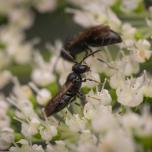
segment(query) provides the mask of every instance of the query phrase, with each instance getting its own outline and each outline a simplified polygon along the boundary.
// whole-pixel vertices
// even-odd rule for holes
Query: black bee
[[[54,113],[59,112],[61,110],[74,100],[77,95],[80,94],[80,90],[82,82],[86,81],[86,79],[83,80],[81,74],[88,72],[90,69],[91,68],[86,65],[82,65],[81,63],[75,63],[72,68],[72,72],[69,74],[65,83],[62,87],[58,94],[50,100],[46,106],[45,107],[45,112],[47,116],[49,116]]]
[[[74,61],[70,59],[68,54],[70,54],[75,60],[76,58],[76,57],[79,53],[84,52],[86,53],[86,57],[90,51],[91,52],[93,51],[89,48],[92,47],[97,47],[106,46],[108,45],[122,42],[122,40],[119,34],[110,29],[110,27],[109,26],[99,25],[97,26],[91,27],[81,32],[75,36],[70,40],[66,43],[61,51],[61,56],[65,59],[72,62]]]

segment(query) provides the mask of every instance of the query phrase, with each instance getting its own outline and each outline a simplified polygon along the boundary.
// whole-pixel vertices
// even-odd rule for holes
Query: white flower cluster
[[[35,7],[38,11],[43,12],[53,11],[56,8],[57,2],[56,0],[41,0],[37,1],[35,0],[31,2],[30,0],[20,0],[22,1],[17,0],[13,0],[11,1],[7,0],[5,1],[0,1],[0,16],[7,18],[8,21],[6,25],[2,26],[0,29],[0,45],[1,43],[0,50],[0,54],[1,64],[0,68],[2,68],[6,66],[12,62],[10,61],[14,61],[18,64],[26,64],[30,62],[31,62],[32,52],[33,48],[32,43],[29,42],[25,42],[25,37],[24,30],[30,28],[34,21],[34,15],[30,8]],[[8,58],[7,59],[7,60],[4,59]]]
[[[4,1],[0,1],[0,14],[8,15],[9,17],[9,15],[12,16],[12,12],[15,12],[13,11],[19,8],[22,8],[21,12],[22,11],[25,9],[30,9],[28,8],[32,6],[34,7],[41,12],[45,12],[54,10],[56,7],[57,1],[55,0],[42,0],[36,1],[38,0],[33,0],[32,2],[29,0],[16,0],[8,1],[10,0],[6,0]],[[17,16],[21,14],[16,14]],[[21,19],[25,19],[24,17]]]
[[[7,111],[9,108],[9,107],[8,103],[7,103],[5,98],[1,95],[0,100],[0,150],[4,150],[9,148],[14,141],[14,132],[10,125],[10,119],[7,115]]]
[[[89,80],[82,84],[82,89],[85,93],[86,99],[86,103],[81,103],[81,99],[77,98],[74,102],[70,104],[63,110],[47,118],[43,109],[46,104],[57,92],[58,88],[64,84],[73,64],[61,59],[59,55],[62,45],[61,41],[56,41],[55,45],[49,44],[47,49],[50,50],[51,57],[46,61],[39,52],[33,49],[33,42],[25,42],[24,30],[32,26],[34,19],[34,15],[29,8],[33,7],[42,13],[49,11],[53,11],[57,6],[57,0],[41,0],[37,1],[23,0],[0,1],[0,13],[8,18],[8,24],[0,26],[0,67],[3,71],[0,72],[0,89],[4,89],[11,80],[13,87],[10,91],[9,95],[0,94],[0,151],[8,150],[12,152],[105,152],[150,152],[152,148],[151,139],[152,141],[152,116],[151,112],[152,98],[152,78],[151,71],[148,67],[152,65],[152,49],[151,44],[152,33],[146,33],[144,29],[151,27],[151,9],[150,7],[145,18],[147,24],[143,29],[132,25],[128,20],[123,19],[122,15],[127,16],[142,14],[146,11],[142,0],[93,0],[69,0],[65,2],[71,5],[64,5],[66,12],[73,14],[74,21],[80,25],[86,27],[102,24],[109,25],[110,28],[118,32],[122,38],[123,42],[114,46],[98,48],[102,50],[85,61],[91,70],[84,77]],[[3,70],[14,62],[18,65],[25,64],[32,64],[31,78],[30,82],[23,85],[9,70]],[[65,7],[72,5],[72,8]],[[94,51],[97,48],[90,48]]]

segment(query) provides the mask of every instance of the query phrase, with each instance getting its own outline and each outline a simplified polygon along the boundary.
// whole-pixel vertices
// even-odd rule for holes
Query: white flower
[[[24,85],[22,86],[17,78],[18,77],[13,76],[15,77],[12,77],[12,80],[14,84],[13,91],[13,92],[15,95],[15,96],[19,98],[19,97],[23,99],[29,98],[32,93],[31,94],[31,90],[28,86]]]
[[[29,87],[25,89],[24,85],[23,88],[15,77],[13,80],[14,82],[14,87],[12,93],[13,91],[13,95],[6,99],[9,101],[10,105],[11,104],[17,108],[17,111],[16,109],[15,114],[19,120],[25,120],[25,121],[29,120],[33,120],[33,118],[34,118],[38,119],[38,115],[37,114],[33,108],[32,102],[29,99]]]
[[[57,58],[59,57],[55,56],[53,57],[52,57],[50,61],[50,65],[55,66],[55,70],[61,74],[65,74],[66,72],[70,72],[73,64],[66,61],[62,58]]]
[[[91,13],[83,11],[77,10],[75,11],[74,12],[74,21],[84,27],[94,26],[98,24],[96,22],[94,18],[94,17]]]
[[[127,113],[121,117],[120,116],[120,121],[123,125],[125,129],[126,128],[127,131],[129,128],[130,131],[135,130],[137,130],[138,127],[139,129],[142,125],[142,121],[139,115],[135,113],[129,112]]]
[[[85,118],[90,119],[92,119],[96,113],[96,111],[95,107],[91,102],[87,102],[84,107],[83,113],[84,113]]]
[[[24,39],[24,35],[20,32],[22,31],[17,30],[17,29],[10,26],[4,26],[4,27],[0,29],[0,39],[2,42],[2,43],[6,44],[6,48],[10,45],[17,43],[21,43]],[[15,34],[15,38],[14,40],[14,36]]]
[[[116,72],[110,77],[110,81],[109,82],[111,87],[115,89],[119,87],[123,84],[124,80],[124,73],[120,72]]]
[[[18,117],[22,119],[25,119],[26,116],[26,120],[28,117],[28,119],[33,117],[37,117],[37,115],[33,109],[33,106],[31,102],[28,98],[29,98],[28,94],[29,92],[28,93],[26,88],[25,90],[25,87],[22,87],[19,83],[17,79],[15,77],[14,81],[15,85],[14,84],[13,92],[15,96],[13,96],[9,98],[8,99],[9,102],[20,110],[21,111],[16,111],[17,118]],[[28,90],[29,91],[29,89]]]
[[[8,71],[4,71],[0,73],[0,88],[2,88],[11,80],[12,76],[10,72]]]
[[[110,4],[111,5],[113,4],[115,0],[113,1],[107,1],[103,0],[105,1],[82,1],[79,4],[82,9],[81,10],[75,9],[68,9],[67,11],[74,14],[74,18],[75,22],[81,25],[81,26],[88,27],[97,25],[102,24],[109,24],[112,28],[117,29],[118,29],[121,24],[121,22],[118,18],[110,8]],[[108,19],[110,18],[111,20]],[[84,3],[86,4],[83,4]]]
[[[76,114],[74,115],[70,118],[71,119],[66,118],[66,123],[71,131],[76,132],[82,131],[85,130],[86,126],[86,122],[84,118],[79,118],[81,117],[77,114]]]
[[[107,11],[107,17],[112,19],[106,21],[109,23],[109,24],[111,28],[112,29],[116,30],[120,30],[120,27],[122,23],[121,22],[121,21],[114,12],[110,9],[108,10]]]
[[[94,103],[93,104],[95,103],[105,105],[109,105],[112,101],[112,99],[108,91],[109,90],[103,89],[99,92],[98,90],[97,93],[95,93],[92,91],[91,90],[87,96],[86,95],[87,99],[86,97],[87,101]]]
[[[116,92],[118,100],[118,102],[126,106],[133,107],[137,106],[141,103],[143,102],[143,90],[144,80],[144,76],[142,76],[136,79],[132,79],[134,78],[130,79],[124,80],[124,84],[121,86],[117,88]]]
[[[14,59],[18,64],[22,64],[29,63],[31,59],[32,55],[32,44],[28,43],[21,44],[17,43],[11,43],[13,44],[9,45],[6,51],[8,52],[8,56],[9,55],[14,58]]]
[[[117,0],[107,0],[109,1],[105,0],[101,0],[100,3],[101,1],[101,5],[104,5],[108,7],[109,5],[109,7],[113,5],[113,3],[114,5]]]
[[[32,144],[32,148],[33,152],[45,152],[42,146],[43,145],[38,145],[34,144],[33,146]]]
[[[8,103],[4,100],[6,99],[0,99],[0,118],[5,115],[6,115],[8,108],[9,110],[9,106]]]
[[[41,86],[45,86],[54,81],[55,79],[54,73],[53,72],[53,68],[54,64],[45,62],[41,55],[39,53],[35,53],[35,60],[36,64],[37,64],[35,68],[32,72],[32,79],[36,84]]]
[[[143,39],[145,40],[140,40],[135,43],[136,47],[133,51],[133,56],[132,56],[134,60],[135,60],[139,63],[142,63],[149,59],[151,57],[152,51],[150,49],[150,44],[147,40]]]
[[[12,0],[12,1],[7,0],[5,1],[0,1],[0,14],[6,15],[12,12],[17,2],[16,0]]]
[[[53,82],[55,78],[53,74],[52,73],[52,72],[46,70],[40,69],[34,69],[32,73],[32,79],[37,85],[44,86],[52,82],[52,80]]]
[[[55,151],[52,145],[51,144],[47,144],[46,151],[47,152],[55,152]]]
[[[152,98],[152,84],[151,82],[148,86],[148,84],[144,86],[143,90],[144,96]]]
[[[108,105],[111,104],[112,100],[111,96],[108,91],[109,90],[103,89],[102,89],[100,93],[100,96],[101,102],[102,100],[104,105]]]
[[[12,12],[12,13],[9,14],[9,21],[10,21],[12,26],[14,26],[14,28],[25,29],[30,27],[33,23],[33,18],[34,20],[32,12],[30,12],[30,10],[24,8],[20,9],[22,8],[16,8],[18,9],[14,9]]]
[[[31,88],[28,86],[27,85],[20,86],[20,88],[18,88],[18,89],[20,89],[21,92],[19,93],[22,94],[25,97],[29,99],[33,94]],[[16,90],[16,93],[17,93],[17,90]],[[15,88],[14,89],[15,89]],[[17,88],[16,88],[17,89]]]
[[[1,47],[0,50],[1,51],[0,54],[0,69],[2,69],[10,64],[11,60],[10,61],[10,56],[9,58],[7,54]],[[7,61],[6,59],[7,57]]]
[[[111,131],[110,131],[106,134],[104,138],[102,138],[101,146],[100,147],[100,151],[107,152],[123,152],[121,151],[126,152],[135,152],[135,145],[131,137],[127,134],[121,130],[113,130]]]
[[[4,128],[1,130],[0,128],[0,150],[5,150],[9,148],[11,146],[12,142],[14,142],[15,137],[14,136],[14,131],[10,128]]]
[[[130,48],[134,45],[135,39],[135,35],[137,31],[137,29],[132,26],[130,25],[132,24],[126,23],[122,25],[121,33],[122,35],[121,34],[123,41],[123,43],[119,44],[123,47],[126,48]]]
[[[41,89],[38,88],[34,83],[30,82],[29,85],[37,94],[36,98],[38,103],[41,105],[46,105],[46,103],[49,102],[47,101],[51,99],[51,92],[50,92],[46,89],[45,88]]]
[[[84,113],[85,118],[93,120],[97,118],[94,118],[99,115],[100,111],[101,113],[103,109],[106,108],[108,108],[105,110],[110,110],[108,106],[107,105],[109,105],[112,101],[112,99],[108,91],[109,90],[103,89],[101,91],[97,91],[97,93],[95,93],[92,91],[89,92],[86,97],[87,102],[84,107],[83,113]],[[104,106],[102,105],[106,105],[107,106]]]
[[[126,12],[134,11],[139,5],[140,4],[142,0],[129,0],[125,1],[127,0],[123,0],[121,1],[122,5],[122,10]]]
[[[140,125],[137,129],[136,127],[136,132],[137,136],[144,137],[142,138],[147,137],[151,137],[152,135],[152,116],[150,111],[150,107],[146,106],[144,107],[143,107],[142,111],[142,115],[140,117],[141,127]]]
[[[95,131],[95,132],[100,133],[111,130],[112,129],[116,128],[118,127],[116,118],[115,117],[111,112],[112,111],[110,111],[108,106],[103,106],[101,105],[97,107],[96,111],[97,111],[92,120],[92,126]]]
[[[3,99],[0,99],[0,131],[2,128],[2,131],[5,127],[6,128],[10,126],[10,119],[7,114],[8,110],[9,110],[9,106],[7,102],[6,103],[5,99],[1,98]]]
[[[57,4],[57,0],[41,0],[39,1],[35,1],[35,5],[38,10],[43,13],[45,12],[52,11],[56,8]]]
[[[35,144],[33,145],[29,144],[27,140],[21,139],[18,143],[22,144],[21,145],[20,147],[12,147],[8,150],[11,152],[45,152],[41,145],[37,145]]]
[[[145,136],[152,136],[152,117],[150,114],[149,116],[145,117],[143,122],[143,126],[141,128],[141,130],[139,133],[140,135]],[[143,129],[142,128],[143,127]]]
[[[103,0],[98,1],[100,0],[93,0],[95,1],[89,0],[76,0],[78,1],[72,0],[67,0],[70,2],[75,5],[77,5],[81,7],[84,7],[84,5],[93,5],[95,2],[96,6],[97,4],[101,6],[103,5],[105,7],[111,6],[117,1],[115,0],[107,0],[109,1]]]
[[[32,44],[29,42],[23,42],[24,38],[24,36],[20,30],[18,30],[15,28],[11,26],[3,26],[5,27],[1,28],[0,33],[0,39],[5,46],[6,47],[2,50],[4,50],[8,57],[13,58],[17,63],[21,64],[28,63],[30,60],[32,56],[31,57],[32,50],[31,52],[32,48]],[[14,37],[15,34],[15,39]]]
[[[27,138],[30,138],[31,137],[38,132],[38,128],[40,124],[40,121],[38,119],[34,118],[28,123],[23,122],[22,125],[21,131],[23,135]]]
[[[144,96],[148,97],[152,97],[152,80],[151,80],[149,81],[148,82],[148,83],[144,85],[143,90]]]
[[[46,141],[50,141],[53,137],[57,135],[57,130],[55,126],[49,124],[47,125],[48,124],[45,125],[40,127],[40,134],[42,139]]]
[[[75,151],[82,152],[97,152],[97,148],[98,148],[95,144],[87,142],[85,143],[81,144],[83,143],[79,143],[78,147],[76,148],[77,150]]]
[[[78,141],[78,145],[75,146],[75,151],[82,152],[87,152],[85,151],[90,152],[96,151],[97,152],[97,139],[95,135],[90,133],[89,129],[88,131],[83,132],[80,136],[79,140]]]
[[[69,152],[68,147],[63,139],[63,141],[61,140],[59,140],[54,142],[56,143],[53,145],[48,144],[47,147],[46,152]]]
[[[46,105],[46,103],[47,103],[50,98],[51,100],[51,93],[46,89],[43,89],[39,90],[38,94],[36,98],[37,98],[37,102],[41,105]]]
[[[152,95],[152,78],[150,74],[149,74],[145,71],[144,70],[145,80],[143,88],[143,93],[145,97],[150,97],[151,99]]]
[[[116,62],[116,66],[118,70],[119,71],[115,71],[118,72],[123,73],[124,76],[130,76],[130,75],[138,73],[140,68],[139,67],[139,63],[135,61],[133,57],[131,56],[133,55],[128,55],[124,56],[121,60],[116,61],[117,63]]]

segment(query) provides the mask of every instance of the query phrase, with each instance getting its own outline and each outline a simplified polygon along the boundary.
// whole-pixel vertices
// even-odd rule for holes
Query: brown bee
[[[119,34],[112,30],[111,30],[109,26],[99,25],[97,26],[91,27],[81,32],[75,36],[70,40],[66,43],[65,43],[64,47],[61,51],[61,56],[65,59],[71,61],[72,61],[68,54],[70,54],[73,58],[75,61],[77,55],[82,52],[86,52],[86,57],[90,51],[91,52],[93,51],[89,48],[92,47],[99,47],[108,45],[122,42],[122,40]]]

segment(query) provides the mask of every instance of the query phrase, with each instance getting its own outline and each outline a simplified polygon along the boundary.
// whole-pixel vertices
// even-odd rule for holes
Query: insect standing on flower
[[[97,47],[106,46],[108,45],[117,43],[122,42],[122,40],[119,34],[112,30],[111,30],[109,26],[101,25],[97,25],[99,26],[95,26],[88,28],[85,30],[79,33],[72,38],[72,39],[65,43],[65,44],[62,50],[61,51],[61,56],[65,59],[72,62],[74,61],[70,59],[68,54],[70,54],[75,60],[76,58],[76,57],[79,53],[84,52],[86,53],[86,57],[89,53],[89,52],[93,52],[92,51],[90,47]]]
[[[49,101],[45,108],[45,112],[47,116],[49,116],[54,113],[58,112],[68,105],[70,103],[75,99],[78,94],[79,97],[80,93],[80,90],[82,83],[86,81],[86,79],[82,79],[82,74],[87,72],[90,71],[90,67],[89,67],[86,65],[78,63],[75,63],[72,68],[72,72],[68,75],[65,83],[61,88],[58,94]]]
[[[72,40],[65,44],[64,48],[61,53],[62,56],[66,59],[75,63],[72,68],[72,72],[68,75],[65,83],[61,88],[58,94],[51,99],[45,107],[45,112],[47,116],[49,116],[61,110],[73,101],[76,97],[76,96],[80,96],[80,91],[82,83],[86,81],[86,80],[93,81],[95,80],[87,79],[83,79],[81,75],[89,71],[90,71],[90,67],[81,63],[86,60],[85,59],[99,51],[100,50],[97,50],[93,52],[89,48],[89,46],[103,46],[111,44],[118,43],[122,41],[120,37],[117,33],[113,31],[107,26],[103,26],[99,25],[101,26],[96,26],[88,29],[82,32],[72,39]],[[78,64],[75,60],[75,56],[83,51],[87,52],[86,53],[86,55]],[[88,51],[88,50],[90,50],[90,55]]]

